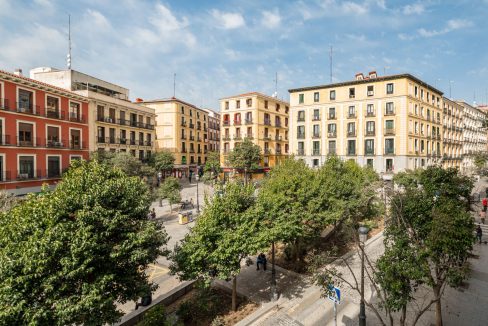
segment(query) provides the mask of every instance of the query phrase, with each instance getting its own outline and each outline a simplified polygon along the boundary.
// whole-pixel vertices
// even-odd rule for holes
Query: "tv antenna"
[[[331,44],[330,48],[330,52],[329,56],[330,62],[330,83],[332,83],[333,79],[333,47]]]
[[[276,71],[275,76],[275,93],[274,91],[273,97],[278,98],[277,88],[278,86],[277,87],[278,83],[278,74]]]
[[[176,90],[176,73],[174,73],[174,78],[173,87],[174,85],[173,90],[173,98],[175,98]]]
[[[71,37],[70,20],[70,14],[68,14],[68,40],[69,44],[67,58],[67,67],[70,71],[71,69]]]

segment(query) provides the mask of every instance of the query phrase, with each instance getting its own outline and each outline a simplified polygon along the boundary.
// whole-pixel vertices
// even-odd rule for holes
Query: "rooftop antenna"
[[[386,76],[386,73],[389,68],[390,70],[390,66],[384,66],[383,69],[383,75]]]
[[[174,83],[173,87],[174,85],[173,89],[174,87],[173,92],[174,90],[173,94],[173,98],[175,98],[176,88],[176,73],[174,73],[174,81],[173,85]]]
[[[278,98],[277,88],[278,82],[278,74],[276,71],[275,76],[275,91],[273,95],[273,97]]]
[[[67,58],[67,67],[70,71],[71,69],[71,40],[70,23],[70,14],[68,14],[68,36],[69,46]]]
[[[333,48],[331,44],[330,48],[330,52],[329,56],[330,62],[330,83],[332,83],[333,77],[333,69],[332,71],[333,63]]]

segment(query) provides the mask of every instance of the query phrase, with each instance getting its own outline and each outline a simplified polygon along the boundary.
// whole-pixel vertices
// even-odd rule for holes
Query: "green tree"
[[[231,167],[240,170],[244,171],[244,179],[247,184],[248,178],[248,174],[259,167],[259,163],[261,159],[261,148],[250,140],[246,138],[240,145],[235,147],[228,155],[228,161]]]
[[[479,171],[485,167],[488,159],[488,157],[486,153],[476,153],[473,158],[473,162],[476,167],[478,170]]]
[[[208,179],[216,179],[221,171],[220,159],[220,155],[219,152],[215,152],[213,151],[208,153],[207,160],[205,163],[204,168],[204,173],[208,175]]]
[[[236,311],[237,303],[237,276],[241,268],[241,261],[249,255],[257,252],[263,245],[259,242],[258,233],[260,217],[250,212],[255,202],[254,195],[255,188],[251,185],[244,185],[231,182],[226,187],[222,196],[216,196],[210,201],[207,197],[205,207],[196,224],[176,248],[171,258],[173,262],[171,269],[172,273],[177,274],[181,280],[195,280],[209,281],[215,277],[225,280],[233,279],[232,309]]]
[[[170,205],[170,208],[172,212],[172,205],[181,202],[181,196],[180,189],[181,191],[181,186],[178,179],[174,177],[168,177],[163,182],[158,190],[158,194],[160,202],[160,208],[162,205],[162,200],[167,199]]]
[[[4,212],[9,210],[17,203],[17,199],[11,194],[3,190],[0,190],[0,212]]]
[[[129,176],[138,176],[142,177],[147,176],[151,176],[155,174],[154,168],[150,167],[145,164],[143,164],[140,160],[129,153],[124,152],[117,153],[106,161],[109,165],[118,167]]]
[[[45,188],[40,195],[32,195],[0,216],[0,325],[98,325],[117,322],[123,313],[117,309],[116,303],[137,299],[144,293],[156,287],[148,282],[145,269],[161,255],[165,255],[166,251],[162,249],[168,238],[162,226],[147,219],[150,202],[148,188],[139,178],[129,177],[118,168],[110,168],[95,161],[87,162],[75,162],[54,191],[50,192]]]
[[[175,158],[173,154],[173,153],[172,153],[166,150],[161,151],[157,152],[151,157],[151,163],[157,171],[163,171],[161,172],[171,171],[174,167]]]

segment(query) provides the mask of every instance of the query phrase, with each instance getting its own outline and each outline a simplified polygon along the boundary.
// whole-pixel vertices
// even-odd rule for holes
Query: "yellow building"
[[[290,89],[291,114],[290,119],[290,151],[313,167],[322,165],[328,154],[335,154],[342,158],[354,160],[362,166],[369,165],[389,179],[392,173],[440,163],[442,156],[442,92],[410,74],[404,74],[380,77],[374,72],[370,72],[368,76],[357,74],[355,80],[327,85]]]
[[[89,112],[88,116],[89,134],[89,147],[90,151],[128,152],[142,160],[148,159],[153,151],[155,135],[154,125],[156,120],[154,110],[131,102],[129,98],[129,90],[123,87],[71,69],[67,70],[61,70],[53,68],[42,67],[30,70],[30,78],[70,90],[89,99]]]
[[[288,144],[288,127],[289,105],[287,102],[257,92],[253,92],[234,96],[227,97],[220,100],[221,123],[221,162],[225,172],[229,172],[232,168],[226,160],[227,154],[246,138],[250,139],[262,149],[263,158],[260,163],[260,167],[263,171],[267,171],[271,167],[275,166],[287,156],[289,151]]]
[[[207,158],[208,144],[208,112],[193,105],[176,98],[160,99],[140,102],[144,105],[155,110],[156,116],[156,151],[168,150],[174,154],[175,158],[175,168],[187,174],[189,168],[194,171],[199,166],[204,164]]]
[[[454,167],[460,169],[463,158],[463,108],[460,104],[443,97],[443,167]]]

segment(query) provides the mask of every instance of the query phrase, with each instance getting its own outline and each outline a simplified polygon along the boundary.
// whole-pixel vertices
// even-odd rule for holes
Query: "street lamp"
[[[365,226],[361,226],[358,230],[359,235],[359,239],[361,251],[361,298],[360,305],[359,322],[359,326],[366,326],[365,304],[364,301],[364,249],[365,243],[367,239],[369,228]]]
[[[197,214],[198,216],[200,212],[199,205],[199,181],[200,177],[198,171],[197,172],[195,178],[196,179],[197,187],[197,196],[196,200],[197,204]]]

